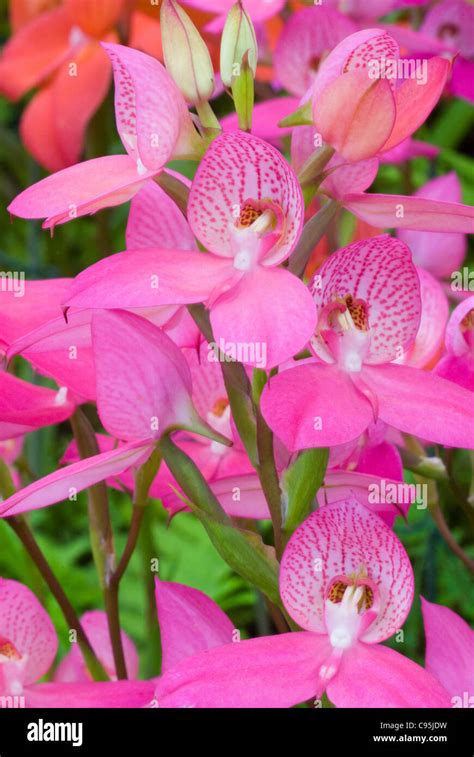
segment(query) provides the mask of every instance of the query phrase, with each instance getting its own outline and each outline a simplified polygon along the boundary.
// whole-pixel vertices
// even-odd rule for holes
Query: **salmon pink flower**
[[[51,667],[57,652],[58,642],[54,627],[48,615],[34,594],[24,585],[12,580],[0,579],[0,696],[11,699],[11,706],[42,707],[140,707],[151,699],[154,685],[152,681],[84,682],[75,684],[67,683],[37,683]],[[23,699],[24,705],[15,704]]]
[[[450,61],[440,57],[433,57],[426,61],[417,61],[412,74],[404,78],[398,74],[399,51],[397,43],[389,34],[379,29],[366,29],[348,36],[338,44],[320,66],[313,88],[313,121],[323,140],[337,150],[346,160],[353,162],[369,158],[393,148],[413,133],[425,120],[437,102],[444,88],[450,69]],[[392,75],[391,68],[397,68],[396,76]]]
[[[192,385],[190,371],[180,350],[160,329],[135,314],[123,312],[102,312],[94,314],[92,321],[92,336],[96,371],[98,412],[105,429],[114,437],[126,443],[112,450],[96,455],[53,473],[21,490],[3,502],[0,507],[0,518],[43,507],[68,498],[72,491],[77,492],[146,461],[163,433],[179,427],[207,434],[222,441],[226,441],[198,417],[191,400]]]
[[[330,700],[338,707],[449,707],[449,697],[431,674],[399,653],[379,644],[400,629],[411,607],[413,596],[413,574],[408,556],[395,534],[375,515],[352,499],[323,507],[311,515],[293,534],[283,556],[280,577],[280,591],[284,605],[294,621],[305,630],[229,644],[189,657],[159,679],[155,696],[160,707],[290,707],[326,692]]]
[[[190,154],[192,141],[198,138],[183,98],[170,76],[158,61],[143,53],[120,45],[104,43],[104,47],[112,62],[115,84],[115,111],[117,128],[127,154],[101,157],[72,166],[44,179],[21,193],[9,206],[10,213],[25,218],[47,218],[42,227],[50,228],[80,216],[93,213],[103,208],[117,205],[128,200],[151,178],[160,173],[166,163],[174,156]]]
[[[331,256],[313,280],[313,289],[318,318],[316,334],[311,343],[318,360],[311,364],[298,365],[282,372],[265,387],[261,402],[263,415],[274,432],[290,450],[339,444],[353,440],[366,429],[371,421],[379,419],[399,430],[446,445],[473,448],[474,442],[469,426],[474,412],[469,392],[435,375],[407,366],[393,364],[412,344],[419,327],[421,311],[420,284],[408,247],[386,235],[350,245]]]
[[[300,280],[286,270],[277,266],[288,258],[299,239],[303,222],[303,200],[296,176],[278,151],[254,136],[229,132],[220,136],[212,143],[199,167],[192,185],[188,206],[188,219],[193,232],[209,253],[168,251],[161,249],[112,255],[87,269],[76,278],[64,303],[65,307],[94,308],[128,308],[204,302],[209,310],[215,340],[219,349],[229,357],[260,368],[270,368],[287,359],[304,346],[314,327],[314,310],[306,289]],[[150,288],[150,278],[158,275],[159,287]]]

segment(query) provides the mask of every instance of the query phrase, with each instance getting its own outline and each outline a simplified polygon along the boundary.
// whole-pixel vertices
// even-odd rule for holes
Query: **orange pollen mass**
[[[0,638],[0,656],[2,656],[12,660],[20,660],[21,656],[16,648],[13,643],[6,639]]]
[[[261,210],[249,203],[247,203],[242,207],[240,215],[237,221],[238,228],[248,228],[263,214],[263,210]]]
[[[363,300],[355,299],[349,293],[343,298],[347,309],[348,310],[356,328],[361,331],[368,331],[369,327],[368,310],[366,303]]]
[[[461,332],[466,332],[474,329],[474,309],[471,309],[465,316],[460,323]]]
[[[217,400],[214,405],[212,409],[213,414],[218,417],[222,417],[226,409],[229,404],[229,402],[227,398],[222,397]]]

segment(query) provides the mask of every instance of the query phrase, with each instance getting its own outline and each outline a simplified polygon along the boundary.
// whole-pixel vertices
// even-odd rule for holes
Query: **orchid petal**
[[[126,231],[126,246],[128,250],[155,248],[195,250],[196,244],[193,234],[185,218],[173,200],[154,182],[150,180],[132,199]]]

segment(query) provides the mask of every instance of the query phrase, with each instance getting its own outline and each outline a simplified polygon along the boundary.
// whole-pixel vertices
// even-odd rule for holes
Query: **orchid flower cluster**
[[[118,0],[64,0],[50,3],[11,3],[13,34],[0,59],[1,92],[14,100],[34,88],[19,127],[26,149],[51,174],[20,192],[7,206],[12,218],[39,219],[51,230],[129,203],[124,250],[101,249],[102,257],[71,278],[27,278],[20,293],[12,275],[3,272],[0,305],[0,523],[14,530],[65,616],[72,644],[58,656],[58,634],[48,612],[27,584],[7,576],[0,578],[0,704],[13,707],[20,698],[29,707],[271,707],[309,706],[418,708],[474,706],[474,634],[457,612],[422,597],[403,536],[417,508],[424,510],[465,570],[474,570],[472,553],[449,528],[442,495],[453,492],[462,518],[472,519],[474,443],[474,286],[454,286],[453,274],[461,275],[474,213],[463,201],[456,172],[434,174],[438,147],[413,136],[443,99],[472,100],[473,5],[464,0],[425,3],[412,15],[402,0],[306,3],[267,1],[162,0],[160,9]],[[203,524],[209,546],[261,598],[269,632],[241,631],[215,601],[197,588],[151,575],[152,589],[144,587],[161,633],[161,673],[142,677],[136,645],[120,623],[120,586],[154,507],[163,508],[172,522],[185,514]],[[67,513],[83,504],[87,492],[90,545],[105,608],[90,607],[81,617],[33,534],[36,512],[53,506]],[[113,75],[116,129],[124,150],[80,161],[90,120],[106,96]],[[24,464],[23,442],[42,428],[62,424],[55,470],[36,478]],[[409,177],[411,164],[430,160],[431,180],[406,195],[379,193],[386,168]],[[421,598],[427,653],[414,661],[404,650],[404,623]],[[120,552],[115,542],[112,492],[130,498],[128,535]],[[470,480],[456,480],[457,452],[471,463]],[[217,117],[221,102],[233,104],[233,113]],[[194,547],[182,541],[180,560]]]

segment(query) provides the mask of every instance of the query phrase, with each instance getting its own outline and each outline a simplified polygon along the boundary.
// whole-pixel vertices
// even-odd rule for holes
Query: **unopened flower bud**
[[[242,63],[245,58],[253,76],[255,76],[258,54],[257,42],[254,28],[251,20],[240,1],[232,7],[228,13],[221,40],[220,71],[222,80],[225,86],[231,87],[233,78],[240,76]]]
[[[162,37],[163,50],[166,67],[188,103],[195,105],[208,101],[214,90],[215,81],[213,68],[209,52],[206,45],[199,32],[189,17],[179,5],[173,0],[163,0],[160,18]]]

